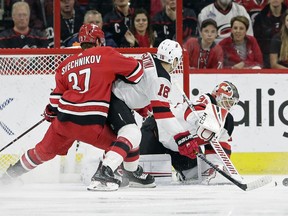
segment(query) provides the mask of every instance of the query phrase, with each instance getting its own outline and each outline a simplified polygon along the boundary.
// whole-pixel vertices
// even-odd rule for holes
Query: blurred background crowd
[[[182,13],[183,21],[183,46],[189,53],[189,64],[191,68],[234,68],[238,69],[249,68],[257,69],[262,68],[288,68],[288,14],[287,10],[288,0],[183,0],[183,9]],[[168,38],[174,40],[176,39],[175,34],[180,29],[176,29],[176,14],[177,0],[60,0],[61,20],[61,47],[78,46],[78,31],[83,23],[93,23],[99,26],[105,34],[106,46],[119,47],[157,47],[161,41]],[[53,0],[0,0],[0,48],[45,48],[54,46]]]

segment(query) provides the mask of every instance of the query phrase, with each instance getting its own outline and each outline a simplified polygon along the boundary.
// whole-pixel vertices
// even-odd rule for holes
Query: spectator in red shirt
[[[192,38],[188,39],[184,45],[184,48],[188,51],[189,55],[189,66],[193,68],[222,68],[223,64],[223,53],[222,49],[219,45],[214,42],[218,34],[217,31],[217,22],[210,18],[203,21],[200,28],[201,38]]]
[[[231,25],[231,36],[222,40],[219,44],[222,47],[224,55],[224,68],[240,69],[249,68],[257,69],[262,68],[263,64],[263,60],[261,51],[257,42],[254,37],[246,34],[249,27],[249,20],[244,16],[237,16],[232,18],[230,23]]]

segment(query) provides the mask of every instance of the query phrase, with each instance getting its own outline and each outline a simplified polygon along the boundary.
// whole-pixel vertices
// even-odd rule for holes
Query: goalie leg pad
[[[205,162],[201,160],[202,161],[198,161],[201,163],[201,177],[202,179],[201,184],[210,185],[227,184],[231,184],[231,182],[223,176],[216,171],[206,163]],[[206,154],[206,159],[228,174],[228,172],[225,168],[221,160],[217,154],[208,154],[207,156]]]

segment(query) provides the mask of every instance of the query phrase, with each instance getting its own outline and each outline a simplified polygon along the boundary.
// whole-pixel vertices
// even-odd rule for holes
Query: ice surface
[[[273,183],[252,191],[244,191],[233,185],[212,186],[196,185],[181,185],[174,183],[158,181],[157,187],[152,189],[145,189],[125,188],[121,189],[116,192],[92,192],[86,190],[86,186],[81,183],[39,183],[5,186],[0,186],[0,215],[3,216],[63,216],[88,216],[92,215],[103,216],[109,215],[110,216],[131,215],[135,216],[142,215],[148,216],[161,215],[181,215],[228,216],[232,215],[247,216],[251,215],[255,216],[262,215],[277,216],[288,215],[288,207],[287,203],[288,191],[288,187],[284,187],[281,182],[284,176],[273,176]],[[260,176],[251,176],[249,180],[257,179]],[[279,184],[275,188],[275,180]]]

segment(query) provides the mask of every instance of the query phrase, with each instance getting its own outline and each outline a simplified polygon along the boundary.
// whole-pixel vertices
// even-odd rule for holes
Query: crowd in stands
[[[182,13],[183,21],[183,46],[189,53],[190,57],[189,64],[193,68],[288,68],[288,37],[287,33],[288,25],[287,10],[288,0],[256,0],[252,1],[242,0],[183,0],[183,9]],[[105,33],[106,46],[119,47],[157,47],[162,40],[169,39],[176,40],[176,12],[177,0],[60,0],[61,24],[61,47],[68,47],[78,44],[78,31],[83,23],[93,23],[99,26]],[[53,0],[3,0],[5,8],[0,8],[0,48],[39,48],[54,47],[54,39]]]

